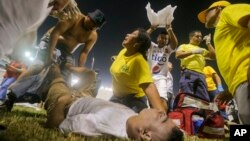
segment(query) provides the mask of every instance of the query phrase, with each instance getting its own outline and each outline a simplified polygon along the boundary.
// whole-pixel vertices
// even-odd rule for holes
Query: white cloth
[[[17,43],[19,40],[23,42],[29,46],[33,46],[36,40],[36,33],[39,27],[48,15],[52,8],[48,8],[48,3],[49,5],[50,0],[0,0],[0,57],[1,59],[3,55],[12,53],[12,50],[16,47],[18,47]]]
[[[134,115],[136,115],[136,113],[127,107],[124,106],[119,104],[114,103],[100,99],[89,97],[85,97],[79,99],[72,104],[67,115],[66,119],[61,123],[59,127],[63,133],[67,133],[72,132],[84,135],[91,136],[95,136],[102,135],[106,134],[116,136],[116,137],[127,138],[126,126],[126,122],[128,118]]]
[[[174,19],[174,18],[173,14],[175,10],[177,7],[178,6],[171,7],[173,6],[169,5],[164,8],[160,10],[156,13],[151,7],[151,5],[152,4],[148,3],[145,8],[146,8],[148,20],[150,21],[151,25],[159,25],[161,27],[165,27],[165,25],[170,25]]]

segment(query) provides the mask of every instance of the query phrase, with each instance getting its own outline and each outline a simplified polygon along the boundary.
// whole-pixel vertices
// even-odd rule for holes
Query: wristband
[[[221,84],[217,86],[218,91],[223,92],[224,90]]]

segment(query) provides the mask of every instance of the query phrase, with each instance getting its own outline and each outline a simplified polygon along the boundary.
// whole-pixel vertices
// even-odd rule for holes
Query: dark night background
[[[102,85],[105,86],[111,87],[111,77],[109,72],[109,68],[111,64],[110,56],[117,54],[122,48],[121,44],[126,34],[131,32],[138,27],[141,27],[147,29],[150,25],[149,21],[148,21],[145,7],[148,2],[152,3],[151,4],[151,8],[157,11],[161,9],[170,4],[173,6],[178,6],[174,13],[174,20],[172,24],[173,29],[179,41],[179,45],[184,43],[188,43],[188,33],[193,30],[197,29],[202,31],[203,35],[205,35],[209,33],[213,33],[213,30],[205,29],[204,25],[199,22],[197,18],[197,14],[201,11],[205,9],[216,0],[76,0],[80,9],[84,15],[95,10],[95,9],[99,9],[104,12],[107,22],[98,32],[99,36],[97,42],[90,53],[87,62],[86,66],[89,68],[93,57],[95,58],[95,63],[94,68],[99,69],[102,79]],[[172,73],[174,80],[174,92],[178,92],[178,84],[180,76],[180,61],[175,58],[175,54],[170,55],[170,60],[173,64],[174,69],[173,69]],[[49,16],[39,29],[38,36],[40,37],[51,27],[56,24],[57,20],[50,17]],[[249,3],[249,0],[229,0],[229,2],[234,3]],[[217,66],[215,61],[209,61],[208,63],[218,72]],[[155,41],[157,33],[164,29],[159,29],[151,35],[153,41]],[[202,48],[206,45],[201,44]],[[226,88],[225,83],[223,88]]]

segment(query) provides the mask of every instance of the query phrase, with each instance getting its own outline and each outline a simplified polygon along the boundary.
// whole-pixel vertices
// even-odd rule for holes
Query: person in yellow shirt
[[[146,52],[151,45],[151,41],[149,36],[147,32],[143,29],[138,29],[133,32],[128,34],[127,34],[122,44],[123,48],[118,55],[111,65],[110,70],[112,78],[113,91],[113,95],[110,100],[110,101],[122,104],[132,109],[136,112],[140,112],[142,109],[147,108],[147,98],[152,107],[164,111],[168,110],[164,106],[160,98],[159,94],[153,81],[152,75],[150,71],[149,65],[146,60]]]
[[[214,69],[210,66],[205,66],[203,70],[206,80],[208,93],[209,94],[210,102],[213,102],[215,97],[216,97],[217,93],[218,95],[219,93],[224,91],[221,81],[220,77]]]
[[[224,96],[218,97],[222,101],[229,98],[231,92],[231,97],[234,97],[238,106],[239,111],[239,118],[242,124],[250,124],[250,67],[250,4],[231,4],[226,1],[217,1],[210,5],[209,7],[198,14],[198,18],[200,22],[204,23],[206,28],[215,28],[214,39],[217,63],[220,73],[224,79],[228,87],[229,93],[225,93]]]
[[[181,61],[181,65],[182,71],[180,80],[179,85],[180,83],[180,92],[185,93],[187,93],[195,95],[207,101],[210,101],[207,90],[207,88],[204,74],[203,73],[203,69],[205,65],[205,58],[209,58],[213,59],[215,58],[215,54],[214,49],[210,42],[211,38],[211,34],[208,35],[204,37],[204,39],[208,48],[208,50],[200,47],[199,46],[202,40],[202,34],[199,30],[195,30],[189,33],[189,44],[184,44],[180,45],[176,52],[176,58],[180,59]]]

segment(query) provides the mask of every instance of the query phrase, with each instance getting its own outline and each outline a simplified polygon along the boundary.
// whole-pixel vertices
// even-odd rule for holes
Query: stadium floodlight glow
[[[29,57],[30,62],[31,61],[34,61],[36,59],[32,57]]]
[[[24,56],[29,58],[31,55],[32,54],[28,51],[26,51],[24,55],[26,55]]]
[[[77,77],[73,78],[72,78],[71,82],[71,86],[73,86],[79,82],[79,78],[75,78]]]
[[[113,89],[109,87],[102,86],[101,85],[100,90],[109,91],[113,91]]]

